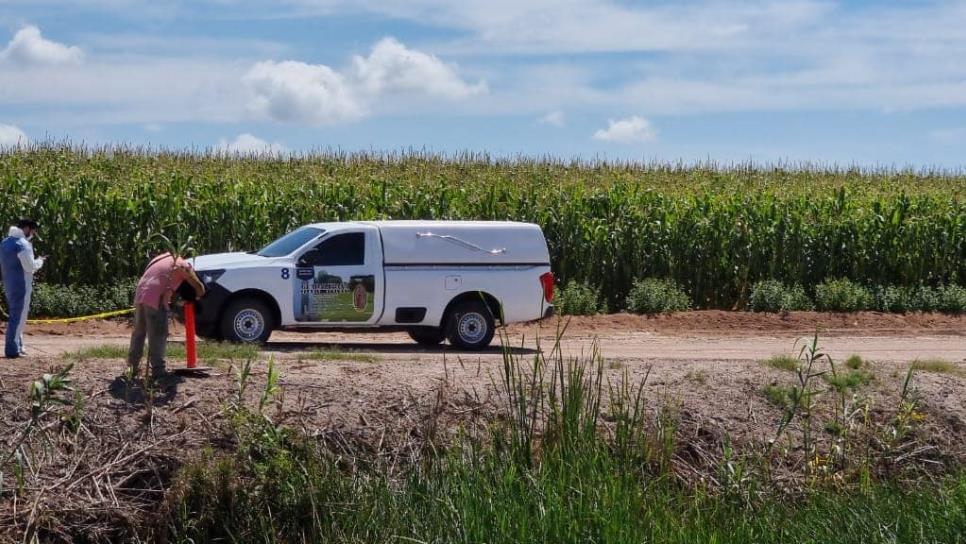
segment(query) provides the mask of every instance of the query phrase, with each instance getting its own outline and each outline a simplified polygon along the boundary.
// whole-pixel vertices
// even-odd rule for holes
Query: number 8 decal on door
[[[290,277],[290,273],[288,268],[282,268],[281,271],[281,278],[284,280],[288,280]]]

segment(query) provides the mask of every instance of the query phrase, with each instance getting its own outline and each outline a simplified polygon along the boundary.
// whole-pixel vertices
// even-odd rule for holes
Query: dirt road
[[[544,348],[552,347],[557,327],[567,325],[561,345],[566,354],[575,355],[588,351],[596,339],[604,358],[620,360],[689,360],[694,361],[757,360],[784,353],[794,353],[819,330],[821,346],[834,358],[841,359],[853,354],[881,362],[901,362],[937,358],[953,362],[966,362],[966,318],[931,314],[906,316],[871,313],[845,315],[804,312],[785,316],[730,312],[705,311],[650,318],[622,314],[511,326],[506,336],[511,346],[523,346],[525,352],[535,348],[537,337]],[[443,357],[487,360],[500,357],[500,349],[495,347],[481,354],[460,354],[445,348],[429,349],[418,347],[403,333],[308,333],[276,332],[265,350],[283,359],[308,349],[348,350],[385,356],[397,360],[442,361]],[[28,327],[26,342],[32,355],[52,358],[87,347],[103,345],[126,345],[131,330],[123,320],[55,326]],[[182,329],[174,325],[172,340],[184,339]]]

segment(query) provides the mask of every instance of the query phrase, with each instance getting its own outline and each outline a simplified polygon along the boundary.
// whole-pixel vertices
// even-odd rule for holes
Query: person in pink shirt
[[[128,360],[132,378],[138,378],[140,362],[143,354],[145,339],[147,339],[152,379],[164,378],[167,374],[164,361],[168,331],[168,313],[172,296],[185,281],[191,285],[200,299],[205,293],[204,286],[185,259],[165,253],[151,260],[137,285],[135,296],[134,328],[129,349]]]

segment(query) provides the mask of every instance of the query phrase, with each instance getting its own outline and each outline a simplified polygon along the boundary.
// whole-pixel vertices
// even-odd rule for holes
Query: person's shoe
[[[176,380],[176,375],[170,372],[166,371],[162,373],[153,373],[150,379],[150,384],[156,387],[161,388],[165,388],[171,386]]]

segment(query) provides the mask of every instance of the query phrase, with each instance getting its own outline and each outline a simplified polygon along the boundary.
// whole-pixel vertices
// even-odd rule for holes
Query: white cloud
[[[557,127],[563,127],[565,124],[565,116],[563,112],[559,110],[555,110],[548,113],[541,117],[538,122],[541,124],[549,125]]]
[[[486,83],[482,82],[472,85],[465,82],[457,74],[454,68],[447,65],[435,56],[409,48],[390,37],[381,40],[374,45],[368,57],[354,56],[353,61],[353,75],[358,85],[369,94],[374,95],[396,92],[411,92],[456,99],[486,92]]]
[[[244,93],[239,92],[239,82],[245,72],[245,66],[229,59],[152,57],[102,54],[81,65],[24,65],[0,62],[0,106],[23,110],[32,123],[65,127],[107,123],[166,124],[180,122],[234,122],[246,116]],[[26,105],[43,107],[39,108],[21,108]]]
[[[273,155],[284,154],[288,152],[287,147],[280,142],[268,142],[248,133],[241,133],[234,140],[230,141],[221,139],[215,149],[217,153],[251,155]]]
[[[0,59],[28,65],[33,64],[48,64],[55,65],[79,63],[83,58],[83,52],[76,46],[69,46],[46,39],[42,36],[40,30],[35,26],[26,26],[19,30],[13,37],[7,46],[0,54]]]
[[[222,0],[235,16],[249,19],[368,13],[372,16],[415,21],[439,29],[419,45],[386,39],[340,64],[299,64],[307,76],[290,73],[285,62],[268,62],[258,74],[256,61],[292,59],[294,47],[268,42],[247,46],[256,36],[208,38],[157,34],[142,37],[123,27],[110,36],[79,32],[87,58],[84,63],[0,62],[0,112],[16,112],[17,122],[57,126],[108,123],[234,122],[249,117],[327,125],[379,114],[517,115],[555,126],[547,112],[564,111],[569,115],[632,110],[644,116],[763,111],[897,111],[966,107],[966,63],[955,60],[966,56],[966,6],[962,2],[868,3],[861,5],[825,0],[757,0],[737,4],[714,0],[635,2],[621,0],[302,0]],[[23,60],[24,43],[47,42],[71,51],[76,49],[46,39],[36,36],[0,49],[3,58]],[[179,14],[216,17],[220,7],[177,1]],[[92,0],[90,10],[150,5],[147,0]],[[125,9],[125,21],[151,20],[142,11]],[[943,142],[956,134],[924,135]],[[41,0],[14,0],[25,7]]]
[[[26,134],[16,126],[4,124],[0,124],[0,148],[22,146],[29,144],[29,140]]]
[[[394,39],[386,38],[374,45],[368,57],[354,56],[351,68],[342,73],[322,64],[308,64],[292,60],[282,62],[266,61],[256,63],[242,79],[250,95],[248,106],[249,111],[258,118],[286,122],[328,125],[355,120],[368,115],[371,105],[377,102],[398,100],[400,94],[458,99],[485,92],[487,88],[483,82],[473,85],[464,82],[453,69],[434,56],[408,48]]]
[[[639,116],[635,115],[624,119],[616,120],[608,120],[608,128],[599,130],[594,133],[593,138],[597,140],[626,144],[637,143],[646,143],[655,141],[657,136],[656,131],[648,120]]]
[[[955,60],[966,56],[966,3],[941,1],[858,5],[827,0],[761,0],[739,3],[714,0],[639,2],[614,0],[370,0],[286,0],[299,11],[332,14],[363,10],[389,18],[408,20],[445,29],[458,37],[435,43],[433,50],[441,54],[460,54],[467,58],[500,58],[510,54],[527,55],[516,63],[501,63],[491,98],[467,105],[467,109],[481,105],[490,111],[535,115],[554,109],[571,110],[634,108],[647,103],[647,114],[681,114],[744,111],[859,110],[893,111],[966,106],[966,64]],[[548,59],[566,54],[567,63],[594,73],[586,82],[548,80],[537,86],[527,79]],[[584,54],[658,52],[662,55],[609,57]]]
[[[789,30],[810,25],[834,9],[834,4],[826,0],[759,0],[741,3],[706,0],[686,2],[631,2],[613,0],[433,0],[286,0],[299,9],[316,9],[318,14],[364,10],[384,16],[463,31],[464,37],[450,44],[457,50],[470,55],[488,54],[493,52],[530,54],[571,52],[576,53],[616,51],[695,51],[733,49],[765,36],[782,39]]]
[[[355,91],[342,75],[324,65],[314,65],[293,61],[276,62],[264,61],[255,64],[242,79],[252,96],[248,104],[250,111],[259,117],[287,122],[304,122],[322,125],[357,119],[366,114],[366,109]]]

